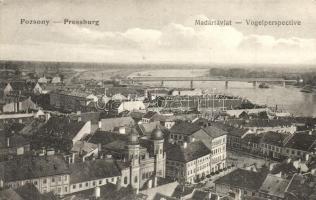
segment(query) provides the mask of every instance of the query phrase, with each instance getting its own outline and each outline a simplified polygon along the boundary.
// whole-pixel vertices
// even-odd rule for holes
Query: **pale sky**
[[[0,60],[7,60],[72,61],[79,62],[111,62],[172,63],[245,63],[262,64],[266,63],[281,64],[316,64],[316,0],[157,0],[14,0],[0,0]],[[301,26],[270,27],[258,27],[246,25],[245,19],[258,20],[301,20]],[[241,21],[244,23],[225,27],[213,26],[195,26],[195,19],[205,20],[212,19]],[[55,24],[51,21],[63,21],[63,18],[83,20],[100,20],[100,26],[88,25],[73,25]],[[20,24],[20,19],[39,20],[50,20],[50,25],[30,25]]]

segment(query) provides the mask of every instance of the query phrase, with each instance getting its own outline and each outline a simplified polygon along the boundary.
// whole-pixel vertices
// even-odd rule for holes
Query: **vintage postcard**
[[[312,200],[316,197],[316,0],[45,0],[0,0],[0,200]]]

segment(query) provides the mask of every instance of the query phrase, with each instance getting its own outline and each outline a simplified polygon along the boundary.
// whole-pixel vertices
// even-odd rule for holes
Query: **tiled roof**
[[[201,129],[200,126],[197,125],[189,122],[182,121],[177,123],[170,129],[170,133],[173,134],[173,133],[176,134],[191,135],[197,131]]]
[[[178,145],[174,145],[170,144],[166,146],[166,149],[167,159],[170,160],[178,161],[183,162],[188,162],[199,158],[207,155],[211,153],[211,152],[207,146],[201,141],[194,141],[196,142],[188,143],[186,148],[185,148],[182,146]]]
[[[88,140],[88,142],[96,144],[100,144],[105,145],[110,143],[114,141],[120,140],[127,141],[128,139],[128,135],[123,134],[119,134],[110,132],[102,131],[96,131]]]
[[[149,111],[145,113],[142,118],[150,119],[154,116],[158,114],[158,113],[153,111]]]
[[[13,135],[9,137],[10,139],[10,148],[13,148],[22,147],[22,146],[30,144],[30,140],[20,135],[16,134]],[[2,148],[6,148],[7,144],[6,136],[5,135],[4,131],[0,131],[0,149]]]
[[[68,174],[69,172],[67,165],[62,156],[54,155],[55,156],[32,157],[22,157],[16,160],[12,160],[0,163],[0,167],[2,164],[3,170],[4,180],[7,182],[21,180],[34,179],[34,178],[51,176],[56,175]]]
[[[210,125],[212,126],[207,126],[202,128],[210,137],[214,138],[219,137],[225,135],[227,135],[227,132],[222,129],[219,128],[215,126]]]
[[[286,143],[285,147],[299,150],[306,151],[308,152],[312,150],[313,151],[316,146],[316,135],[311,135],[307,133],[295,133],[292,138]]]
[[[244,188],[252,190],[258,190],[261,186],[266,177],[266,174],[264,173],[250,171],[242,169],[236,169],[236,170],[216,180],[215,183],[217,185],[225,185],[240,188]]]
[[[105,130],[109,131],[112,130],[117,127],[126,126],[130,126],[135,124],[134,120],[130,117],[120,117],[118,118],[109,118],[101,119],[101,130]]]
[[[70,165],[70,184],[83,182],[87,181],[94,180],[111,177],[120,176],[121,174],[119,169],[116,165],[114,161],[115,160],[105,159],[104,159],[99,160],[95,160],[76,163]]]
[[[263,133],[263,135],[261,139],[261,142],[264,143],[273,145],[278,146],[283,146],[283,142],[286,137],[290,135],[288,135],[283,133],[268,131],[270,132]]]
[[[0,191],[0,199],[3,200],[26,200],[22,198],[17,192],[10,188],[8,189],[7,189]]]
[[[76,135],[83,127],[85,124],[86,123],[81,121],[79,122],[74,120],[70,120],[70,118],[66,117],[51,117],[47,122],[46,124],[42,126],[38,132],[39,133],[42,135],[59,136],[63,138],[69,139],[72,140]]]
[[[274,175],[268,174],[261,187],[260,186],[260,191],[270,195],[275,196],[282,198],[284,198],[284,194],[286,189],[289,184],[289,180],[279,177],[278,177]]]
[[[308,197],[311,195],[312,195],[313,191],[315,191],[316,190],[315,186],[313,187],[311,187],[304,176],[299,174],[295,174],[292,178],[286,192],[290,193],[296,196],[298,200],[299,199],[301,200],[306,199],[312,199]]]

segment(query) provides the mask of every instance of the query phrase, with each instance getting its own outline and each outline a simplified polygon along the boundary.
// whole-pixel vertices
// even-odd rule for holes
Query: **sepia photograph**
[[[0,200],[316,200],[316,0],[44,0],[0,0]]]

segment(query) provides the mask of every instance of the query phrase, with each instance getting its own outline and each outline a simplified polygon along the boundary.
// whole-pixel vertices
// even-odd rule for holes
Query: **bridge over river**
[[[288,83],[297,83],[297,80],[288,80],[280,78],[228,78],[220,77],[222,78],[206,77],[162,77],[142,76],[136,76],[134,77],[128,77],[130,78],[123,80],[126,81],[131,81],[132,83],[139,82],[161,82],[161,86],[164,86],[164,83],[168,81],[168,82],[173,81],[171,82],[178,81],[189,81],[190,83],[191,88],[193,88],[194,84],[193,83],[197,81],[204,81],[202,82],[209,81],[215,81],[219,82],[221,81],[225,82],[225,86],[228,87],[228,83],[231,82],[252,82],[254,87],[256,87],[257,83],[279,83],[285,86],[287,82]]]

